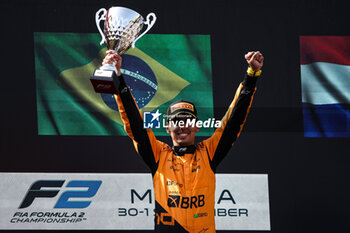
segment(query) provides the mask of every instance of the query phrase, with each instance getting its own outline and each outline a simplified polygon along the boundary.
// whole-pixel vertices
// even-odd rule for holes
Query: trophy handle
[[[107,10],[103,8],[100,9],[96,12],[95,17],[96,25],[102,38],[101,42],[100,43],[101,46],[105,41],[107,44],[105,36],[100,26],[100,21],[102,20],[106,20],[106,16]],[[100,17],[100,13],[103,12],[103,13]]]
[[[155,14],[153,13],[149,13],[146,18],[146,21],[147,22],[143,23],[147,25],[147,29],[140,35],[136,38],[132,44],[132,48],[136,47],[135,46],[136,41],[138,40],[151,29],[154,24],[156,20],[157,19]],[[152,17],[152,20],[150,20],[150,17]]]

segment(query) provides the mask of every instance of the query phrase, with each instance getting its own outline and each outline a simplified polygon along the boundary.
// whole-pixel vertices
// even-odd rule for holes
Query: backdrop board
[[[151,175],[146,173],[91,174],[59,173],[1,173],[1,186],[5,188],[0,197],[1,213],[0,229],[25,229],[40,230],[44,229],[61,230],[84,230],[88,229],[97,230],[154,230],[154,192]],[[216,230],[270,230],[268,183],[267,174],[217,174],[217,180],[215,206]],[[187,207],[186,203],[178,201],[180,196],[172,195],[175,205],[167,204],[173,208]],[[205,213],[194,214],[194,220],[201,218]],[[168,180],[167,185],[172,186],[180,185]]]

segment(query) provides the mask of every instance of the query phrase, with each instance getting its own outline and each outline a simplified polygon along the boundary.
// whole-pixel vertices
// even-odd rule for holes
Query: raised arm
[[[142,114],[141,114],[129,88],[126,84],[120,70],[122,62],[122,58],[112,50],[108,50],[105,58],[102,64],[110,64],[115,63],[116,68],[119,81],[118,93],[119,94],[115,95],[121,117],[124,124],[124,128],[126,132],[133,141],[135,148],[149,167],[150,167],[153,175],[157,169],[157,163],[159,159],[159,152],[164,143],[157,141],[154,135],[152,130],[143,128],[143,123]]]
[[[245,58],[249,66],[247,73],[243,81],[239,86],[237,90],[234,98],[222,120],[221,127],[217,128],[213,135],[203,142],[207,149],[208,150],[211,162],[211,166],[214,172],[218,165],[226,155],[240,134],[251,106],[256,89],[257,78],[261,75],[261,67],[262,69],[264,59],[261,53],[258,51],[256,52],[250,52],[245,55]]]

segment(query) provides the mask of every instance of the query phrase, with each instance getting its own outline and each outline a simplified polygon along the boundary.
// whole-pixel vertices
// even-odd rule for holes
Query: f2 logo
[[[94,181],[75,180],[71,180],[65,187],[84,188],[88,188],[87,190],[81,191],[65,191],[60,197],[53,208],[84,208],[88,207],[91,203],[91,201],[73,201],[68,198],[90,198],[95,196],[102,182],[103,181],[98,180]],[[60,189],[51,189],[43,190],[40,188],[61,188],[65,181],[66,180],[40,180],[33,183],[28,191],[19,208],[26,208],[30,206],[36,198],[53,198],[59,193]]]

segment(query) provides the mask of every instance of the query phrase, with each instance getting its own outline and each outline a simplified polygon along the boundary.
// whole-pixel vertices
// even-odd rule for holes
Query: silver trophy
[[[96,12],[95,18],[97,27],[101,35],[102,39],[100,43],[102,45],[105,41],[109,50],[113,50],[120,55],[127,51],[131,47],[135,47],[136,41],[149,31],[156,21],[156,17],[154,13],[149,13],[146,18],[146,22],[140,14],[130,9],[123,7],[112,7],[107,11],[106,9],[102,8]],[[103,93],[109,93],[113,94],[117,92],[115,89],[117,84],[115,64],[106,64],[95,70],[94,74],[89,78],[96,92]],[[104,19],[104,30],[102,31],[100,23]],[[148,27],[142,32],[144,24]],[[114,81],[114,88],[111,86]]]

